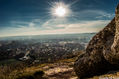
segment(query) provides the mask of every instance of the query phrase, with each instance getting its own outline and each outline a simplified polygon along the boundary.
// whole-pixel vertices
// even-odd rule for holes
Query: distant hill
[[[38,39],[62,39],[75,38],[80,38],[78,39],[83,38],[84,38],[84,37],[88,39],[89,38],[90,38],[96,34],[97,33],[79,33],[75,34],[59,34],[45,35],[34,35],[28,36],[30,35],[26,36],[14,36],[4,37],[0,37],[1,42],[3,40],[25,40]]]

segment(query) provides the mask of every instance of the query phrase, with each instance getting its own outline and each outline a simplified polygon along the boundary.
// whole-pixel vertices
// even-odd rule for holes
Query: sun
[[[64,7],[60,6],[59,7],[55,9],[55,14],[60,17],[61,17],[65,16],[66,12],[66,9]]]
[[[70,7],[70,5],[66,4],[63,2],[54,2],[51,4],[52,6],[50,10],[50,14],[53,16],[59,17],[63,18],[68,16],[71,12]]]

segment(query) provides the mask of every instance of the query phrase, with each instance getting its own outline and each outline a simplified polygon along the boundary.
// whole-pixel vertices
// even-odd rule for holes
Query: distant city
[[[66,58],[70,55],[74,54],[82,50],[84,50],[87,45],[89,41],[95,34],[96,33],[83,33],[81,34],[69,34],[53,35],[44,35],[28,36],[22,36],[6,37],[0,38],[0,58],[1,62],[3,60],[14,59],[19,61],[23,61],[30,60],[32,62],[41,62],[39,63],[51,61],[59,59]]]

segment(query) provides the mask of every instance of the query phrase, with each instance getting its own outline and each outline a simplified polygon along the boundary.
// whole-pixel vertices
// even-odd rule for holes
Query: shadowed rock
[[[118,7],[116,9],[116,15],[115,17],[105,28],[95,35],[89,43],[86,49],[86,52],[77,59],[74,65],[74,69],[79,78],[90,77],[95,75],[99,75],[106,72],[107,71],[111,69],[117,69],[119,64],[119,4]]]

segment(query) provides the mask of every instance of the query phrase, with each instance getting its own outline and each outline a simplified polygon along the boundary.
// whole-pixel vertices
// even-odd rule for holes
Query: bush
[[[38,76],[42,77],[45,73],[42,71],[37,71],[33,74],[35,77]]]
[[[23,76],[16,79],[34,79],[34,77],[29,75],[25,76]]]

